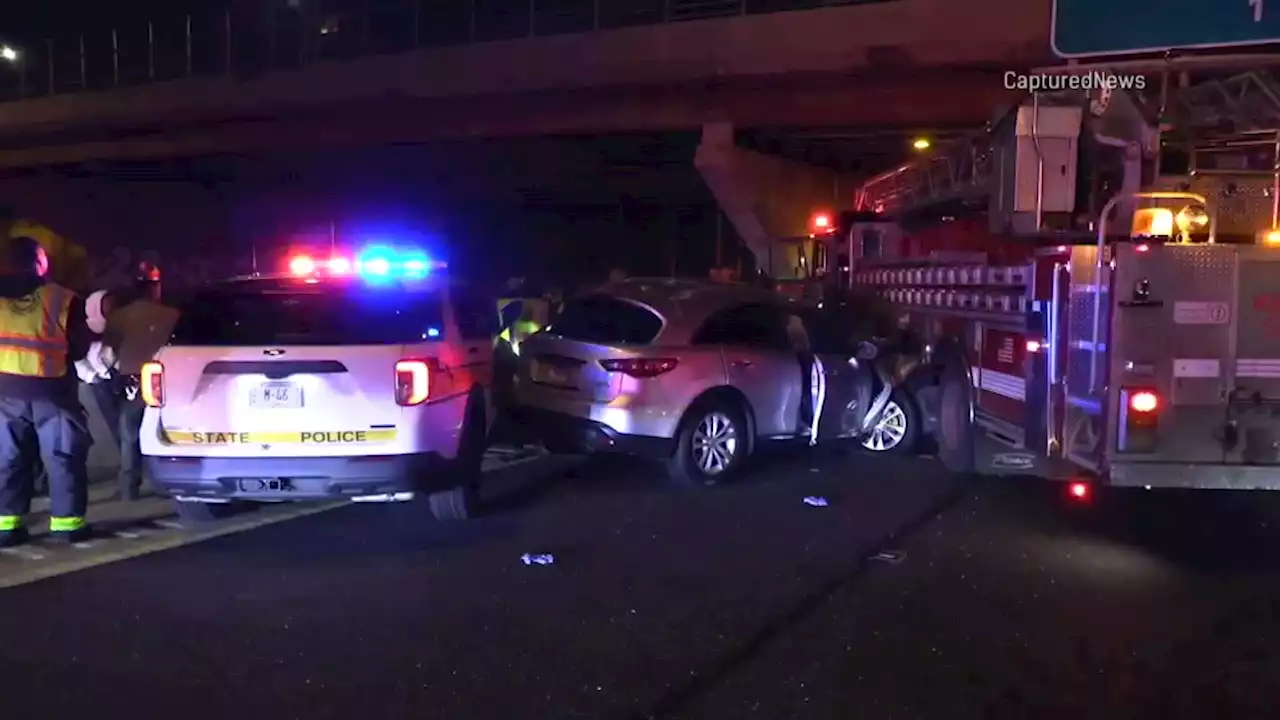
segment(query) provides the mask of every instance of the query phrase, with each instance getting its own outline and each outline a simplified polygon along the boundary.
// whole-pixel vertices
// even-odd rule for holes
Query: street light
[[[0,45],[0,60],[1,60],[11,63],[16,63],[20,57],[19,51],[13,47],[8,45]]]
[[[930,140],[926,138],[918,138],[913,141],[912,146],[915,150],[920,151],[928,150],[932,144]]]

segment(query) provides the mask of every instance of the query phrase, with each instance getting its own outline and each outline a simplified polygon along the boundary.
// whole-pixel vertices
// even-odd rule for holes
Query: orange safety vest
[[[40,378],[59,378],[68,373],[68,317],[74,293],[60,285],[45,284],[26,297],[0,299],[0,374]]]

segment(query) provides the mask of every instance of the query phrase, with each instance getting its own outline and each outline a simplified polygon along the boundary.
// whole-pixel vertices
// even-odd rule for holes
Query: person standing
[[[5,272],[0,277],[0,416],[6,436],[0,437],[0,547],[24,543],[29,537],[23,518],[30,510],[33,480],[29,458],[37,452],[48,475],[51,511],[50,537],[75,543],[89,536],[85,516],[87,508],[87,458],[91,441],[86,413],[79,400],[76,376],[71,365],[84,357],[93,338],[86,323],[84,303],[71,290],[45,280],[49,259],[38,242],[23,237],[8,243]]]
[[[132,287],[117,291],[93,293],[86,303],[89,329],[102,332],[103,338],[79,365],[81,375],[102,378],[91,385],[105,420],[120,450],[119,499],[134,501],[140,496],[143,477],[142,459],[139,436],[145,405],[140,395],[140,375],[142,365],[153,358],[170,337],[178,318],[178,311],[161,304],[160,270],[152,266],[142,265]]]

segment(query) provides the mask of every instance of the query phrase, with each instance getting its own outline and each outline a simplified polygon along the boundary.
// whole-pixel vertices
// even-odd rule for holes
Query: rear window
[[[646,344],[654,340],[663,327],[663,320],[651,311],[637,304],[605,295],[592,295],[570,300],[549,328],[549,332],[571,340],[600,344]]]
[[[314,345],[399,344],[442,339],[444,330],[441,300],[438,293],[381,290],[373,292],[327,287],[324,291],[307,289],[271,291],[244,289],[216,289],[198,292],[183,304],[172,342],[177,345],[200,346]]]

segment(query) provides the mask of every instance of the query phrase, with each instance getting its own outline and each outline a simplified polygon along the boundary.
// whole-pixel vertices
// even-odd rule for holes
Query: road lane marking
[[[12,547],[0,549],[0,553],[11,556],[20,558],[26,560],[43,560],[45,555],[28,547]]]
[[[164,518],[150,519],[146,523],[175,532],[157,532],[143,542],[128,542],[112,543],[108,540],[94,548],[97,552],[81,554],[59,554],[53,559],[29,546],[0,549],[0,553],[12,555],[26,561],[42,561],[15,567],[13,572],[0,573],[0,589],[10,588],[125,560],[174,549],[291,520],[351,506],[351,502],[340,500],[315,504],[290,503],[264,504],[254,512],[232,517],[209,525],[196,525],[189,528],[176,520]],[[489,470],[506,471],[514,467],[551,459],[550,455],[541,454],[494,465]],[[547,472],[554,472],[561,466],[557,463],[548,463]]]
[[[32,565],[0,578],[0,589],[10,588],[99,566],[197,543],[289,520],[317,514],[349,505],[343,501],[319,505],[299,505],[291,507],[289,512],[279,512],[275,507],[263,509],[240,518],[229,519],[208,528],[173,534],[166,537],[157,536],[152,543],[120,543],[117,550],[51,562]]]

